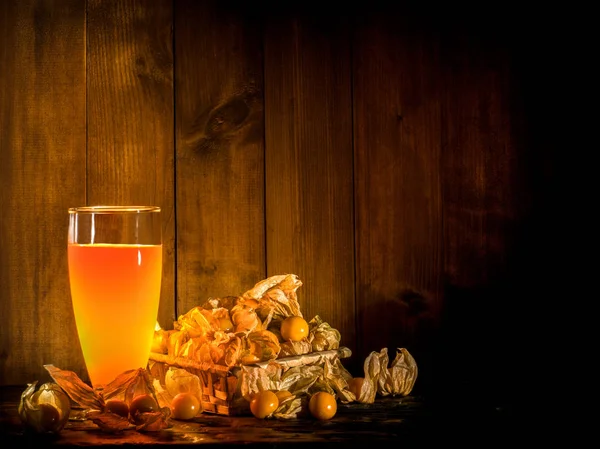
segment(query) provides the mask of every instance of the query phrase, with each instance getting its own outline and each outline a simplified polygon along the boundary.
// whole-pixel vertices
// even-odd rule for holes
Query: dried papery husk
[[[326,359],[324,366],[324,374],[329,384],[335,392],[337,397],[344,403],[354,402],[355,398],[348,388],[348,379],[352,377],[349,372],[344,368],[339,359],[337,359],[332,362]]]
[[[307,338],[311,344],[312,350],[316,352],[335,349],[339,348],[341,339],[341,335],[339,331],[331,326],[317,315],[309,322],[309,334]]]
[[[360,402],[372,402],[377,393],[383,396],[392,395],[408,395],[412,390],[417,378],[418,370],[416,362],[407,349],[398,347],[396,357],[388,369],[389,360],[387,348],[383,348],[379,353],[373,351],[367,358],[364,365],[365,373],[365,385],[363,385],[364,393],[360,395]],[[371,392],[371,385],[374,387],[375,391]]]
[[[280,344],[285,342],[281,334],[281,321],[274,321],[276,322],[271,321],[269,326],[267,330],[275,335],[280,343]]]
[[[277,391],[281,389],[280,386],[281,376],[283,369],[280,365],[274,362],[270,362],[266,367],[250,366],[242,366],[240,375],[241,377],[240,393],[244,399],[249,402],[254,394],[260,391],[271,390]]]
[[[190,337],[204,337],[209,331],[213,329],[211,324],[212,318],[212,312],[205,309],[200,306],[196,306],[184,314],[179,316],[177,320],[174,324],[174,330],[183,331],[187,332]]]
[[[177,357],[182,357],[201,362],[222,363],[225,356],[225,351],[229,342],[236,337],[232,334],[226,336],[219,332],[215,332],[213,335],[219,338],[218,339],[210,341],[203,338],[191,338],[183,345],[181,347],[178,353],[173,355]]]
[[[375,400],[377,392],[377,387],[382,370],[383,371],[387,370],[387,366],[382,366],[382,358],[379,353],[373,351],[365,360],[364,365],[364,380],[362,388],[358,398],[356,398],[358,402],[365,403],[373,403]],[[385,363],[387,364],[387,358],[385,355]],[[387,354],[387,349],[384,350]]]
[[[161,328],[157,321],[155,328],[151,349],[151,352],[166,354],[168,353],[169,342],[170,334],[175,331],[171,330],[165,330]]]
[[[114,399],[114,398],[122,400],[128,404],[138,395],[147,394],[155,396],[151,378],[146,370],[139,368],[140,369],[129,370],[124,372],[117,376],[114,380],[104,387],[102,392],[105,400]]]
[[[248,348],[250,353],[256,357],[258,362],[273,360],[277,358],[281,349],[277,336],[267,330],[262,330],[249,333],[247,336]]]
[[[96,391],[82,381],[74,372],[67,370],[62,370],[52,365],[44,365],[44,367],[49,373],[52,378],[74,402],[84,408],[95,410],[103,410],[105,405],[103,397]]]
[[[279,354],[280,357],[285,357],[289,356],[302,355],[312,352],[312,344],[306,339],[298,341],[288,341],[281,343],[281,350]]]
[[[242,306],[249,309],[254,310],[258,308],[260,304],[259,303],[256,299],[248,297],[239,297],[236,302],[236,306]]]
[[[364,378],[355,378],[347,380],[350,393],[354,397],[354,401],[362,403],[369,403],[369,401],[373,402],[376,395],[376,389],[374,386],[374,384],[363,377]],[[353,387],[350,389],[350,383],[353,383]]]
[[[103,432],[110,433],[116,433],[134,427],[134,426],[127,418],[105,411],[99,411],[95,410],[87,412],[86,418],[95,423]]]
[[[193,357],[194,360],[207,363],[220,364],[224,364],[225,353],[225,349],[230,340],[230,339],[218,345],[215,341],[214,343],[208,342],[203,343],[194,354]]]
[[[384,378],[384,382],[378,382],[379,388],[377,392],[383,396],[392,395],[406,396],[412,391],[418,375],[418,368],[416,362],[407,349],[398,347],[395,359],[387,370],[386,376]]]
[[[236,365],[241,358],[243,353],[245,353],[247,346],[246,342],[241,337],[237,336],[230,341],[225,345],[221,348],[224,350],[224,356],[223,361],[227,367],[232,367]]]
[[[241,392],[247,398],[251,398],[252,394],[264,390],[286,390],[296,396],[301,397],[317,391],[326,391],[340,398],[344,402],[350,402],[354,400],[352,393],[348,390],[347,380],[353,376],[343,367],[340,358],[349,356],[351,352],[346,347],[342,349],[320,353],[313,353],[272,361],[268,363],[260,363],[255,366],[243,366],[241,373]]]
[[[258,301],[270,290],[274,288],[280,288],[289,292],[294,292],[303,284],[296,275],[290,274],[283,274],[281,275],[275,275],[267,278],[256,283],[254,287],[243,294],[243,298],[251,298]]]
[[[213,340],[205,343],[209,343],[213,346],[218,346],[226,344],[230,341],[236,336],[233,332],[217,331],[213,333]]]
[[[205,315],[208,315],[207,318],[209,320],[211,327],[213,331],[223,331],[223,320],[231,320],[230,312],[228,309],[221,307],[212,309],[206,310]]]
[[[133,398],[141,394],[149,394],[158,402],[152,381],[147,371],[143,369],[128,370],[122,373],[114,380],[104,387],[100,393],[81,381],[73,371],[62,370],[51,365],[43,365],[57,383],[73,401],[86,409],[86,416],[96,424],[102,430],[106,432],[114,432],[122,430],[131,426],[114,414],[106,411],[105,400],[116,399],[122,400],[129,405]],[[142,431],[156,431],[170,427],[169,418],[171,412],[169,407],[163,407],[158,412],[143,413],[136,417],[136,429]]]
[[[307,407],[306,405],[303,408],[303,398],[306,404],[306,397],[305,398],[292,395],[281,402],[278,408],[273,414],[274,417],[278,419],[293,419],[297,417],[303,413],[303,409]]]
[[[60,433],[68,421],[71,409],[71,403],[66,393],[62,390],[58,384],[52,383],[44,383],[36,392],[37,381],[29,384],[22,394],[18,409],[19,417],[28,429],[36,433]]]
[[[210,298],[202,304],[201,308],[207,309],[211,309],[224,308],[230,311],[238,302],[241,297],[235,296],[226,296],[221,298]]]
[[[142,432],[153,432],[172,427],[170,420],[171,411],[170,407],[162,407],[159,411],[153,412],[142,413],[137,416],[136,423],[136,430]]]
[[[160,407],[170,407],[174,398],[168,391],[164,383],[164,378],[162,383],[159,378],[153,378],[153,385],[156,395],[157,400]]]
[[[176,357],[182,352],[181,349],[190,339],[190,336],[187,331],[183,330],[174,330],[169,336],[167,344],[167,351],[168,355]]]
[[[156,362],[156,361],[151,359],[148,363],[148,367],[150,372],[150,374],[153,380],[153,385],[156,386],[155,380],[158,380],[163,388],[165,388],[164,380],[167,372],[170,368],[169,364]]]
[[[303,316],[295,292],[287,292],[279,288],[273,288],[265,293],[265,295],[260,300],[259,315],[261,319],[265,312],[273,317],[282,320],[285,318],[292,316]]]
[[[201,399],[201,385],[199,377],[182,368],[170,367],[167,371],[165,377],[165,390],[173,397],[180,393],[190,393],[194,395],[199,399]]]
[[[303,284],[295,274],[285,274],[270,277],[257,283],[254,287],[243,294],[243,298],[257,300],[259,304],[257,311],[259,317],[263,323],[263,327],[268,327],[270,320],[276,318],[282,319],[291,316],[302,316],[296,294],[296,290]]]
[[[277,336],[279,342],[282,343],[286,341],[281,334],[281,326],[285,318],[280,316],[275,316],[272,314],[266,318],[263,325],[267,325],[268,322],[267,330],[273,333]]]
[[[311,396],[318,392],[326,392],[330,394],[335,397],[336,393],[332,385],[330,380],[323,373],[317,377],[315,381],[309,389],[308,392],[309,396]]]
[[[100,428],[103,432],[110,433],[115,433],[135,427],[128,419],[110,412],[102,412],[95,410],[88,413],[86,417]]]
[[[188,339],[181,345],[174,355],[180,357],[184,357],[193,358],[196,353],[205,341],[204,337],[193,337]]]
[[[262,328],[267,329],[273,331],[280,328],[283,317],[279,315],[275,316],[275,311],[273,307],[272,307],[261,310],[260,314],[257,308],[257,314],[262,322]],[[283,341],[281,337],[279,341]]]
[[[309,414],[308,405],[309,399],[308,395],[295,395],[286,390],[281,390],[276,393],[280,401],[277,410],[273,413],[273,417],[280,419],[293,419],[302,416],[308,416]],[[281,393],[286,393],[282,397]]]
[[[377,377],[377,382],[375,383],[376,387],[378,393],[385,391],[385,386],[389,372],[388,371],[389,360],[388,349],[384,347],[380,352],[380,353],[375,356],[379,359],[379,367],[380,371]]]
[[[261,322],[256,312],[253,308],[238,304],[231,309],[231,319],[235,327],[234,330],[235,333],[246,332],[251,332],[257,330],[261,330],[262,328]]]
[[[318,365],[310,365],[308,366],[299,366],[288,369],[281,375],[280,389],[284,389],[289,391],[295,395],[299,395],[306,394],[323,373],[323,368]]]

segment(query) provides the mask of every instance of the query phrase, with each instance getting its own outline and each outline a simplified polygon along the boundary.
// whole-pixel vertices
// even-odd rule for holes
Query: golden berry
[[[332,418],[337,412],[337,403],[335,397],[331,394],[327,392],[321,391],[313,394],[309,401],[309,410],[312,416],[320,420],[328,420]]]
[[[278,408],[279,404],[279,400],[277,396],[274,392],[267,390],[256,393],[252,398],[250,404],[250,409],[252,413],[256,418],[263,419],[270,415]]]

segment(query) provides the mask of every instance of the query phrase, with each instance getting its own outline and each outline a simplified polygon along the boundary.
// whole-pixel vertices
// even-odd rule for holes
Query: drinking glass
[[[101,389],[124,371],[147,367],[159,306],[162,269],[161,215],[159,206],[87,206],[69,208],[68,255],[69,277],[72,302],[78,335],[90,381],[94,388]]]

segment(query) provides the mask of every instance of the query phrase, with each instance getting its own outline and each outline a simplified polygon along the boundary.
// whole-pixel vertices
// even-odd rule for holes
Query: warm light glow
[[[79,337],[91,382],[96,387],[110,382],[119,374],[126,370],[146,367],[151,346],[159,306],[162,265],[162,245],[112,245],[106,244],[84,245],[70,244],[68,248],[70,282],[72,299]]]

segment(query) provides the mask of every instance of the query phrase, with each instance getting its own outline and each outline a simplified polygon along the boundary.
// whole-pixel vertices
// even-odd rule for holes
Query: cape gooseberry
[[[312,395],[309,401],[309,410],[312,416],[320,420],[328,420],[335,416],[337,409],[337,403],[335,397],[331,394],[323,390]]]
[[[250,402],[250,409],[252,413],[256,418],[263,419],[269,416],[278,408],[279,404],[279,400],[276,394],[269,390],[264,390],[254,394]]]
[[[290,316],[283,320],[281,324],[280,331],[282,338],[286,341],[300,341],[304,338],[308,336],[309,332],[309,326],[307,322],[302,317],[298,316]]]
[[[190,393],[184,392],[176,395],[171,402],[171,407],[174,419],[189,420],[197,416],[201,409],[200,402],[196,396]]]

